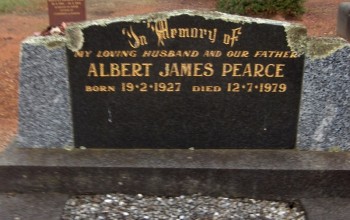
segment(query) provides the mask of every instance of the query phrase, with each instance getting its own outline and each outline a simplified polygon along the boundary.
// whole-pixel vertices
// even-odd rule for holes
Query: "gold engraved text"
[[[85,86],[85,91],[88,92],[116,92],[116,87],[114,86]]]
[[[209,77],[214,75],[214,71],[213,64],[211,63],[165,63],[165,67],[164,71],[159,71],[159,76],[164,77],[181,77],[185,76],[190,77]]]
[[[231,47],[233,47],[235,44],[239,39],[239,35],[243,34],[242,33],[241,30],[242,30],[241,26],[240,28],[232,29],[232,31],[231,35],[227,34],[224,34],[224,38],[223,43],[230,46]]]
[[[248,58],[250,54],[250,52],[248,51],[228,51],[226,54],[227,57],[239,57]]]
[[[171,92],[180,92],[181,90],[181,83],[177,82],[172,82],[168,83],[162,82],[158,82],[150,83],[142,82],[138,84],[136,83],[127,82],[123,82],[122,84],[121,82],[121,91],[124,92]]]
[[[157,50],[145,50],[142,55],[142,57],[198,57],[199,55],[199,51],[195,50]]]
[[[148,44],[147,39],[145,36],[141,35],[137,35],[133,30],[132,26],[130,26],[129,30],[125,28],[122,29],[122,34],[127,36],[129,39],[128,41],[130,46],[135,49]]]
[[[247,82],[249,83],[228,83],[227,86],[227,92],[231,92],[235,93],[244,92],[250,93],[254,92],[265,93],[283,93],[287,92],[287,84],[283,83],[251,83]]]
[[[222,52],[220,51],[216,51],[206,50],[203,55],[203,57],[220,57],[222,56]]]
[[[221,92],[222,90],[223,89],[219,86],[192,86],[192,92]]]
[[[166,20],[160,20],[162,21],[150,22],[147,25],[148,29],[149,28],[155,33],[158,39],[158,46],[165,46],[165,40],[169,39],[182,38],[204,39],[208,39],[211,43],[215,43],[216,42],[218,29],[216,28],[211,29],[199,28],[187,28],[183,27],[179,28],[169,28],[168,21]]]
[[[222,72],[222,76],[227,77],[225,76],[240,77],[259,77],[276,78],[280,78],[284,77],[283,70],[285,66],[285,64],[266,64],[268,65],[260,64],[255,64],[247,63],[249,64],[235,63],[232,64],[226,63],[223,64]]]
[[[96,57],[100,58],[117,57],[137,57],[137,51],[135,50],[119,50],[115,51],[105,50],[103,51],[97,51],[96,56]]]
[[[74,56],[75,58],[79,58],[90,57],[90,56],[92,53],[92,51],[76,51],[78,52],[74,52]]]
[[[254,57],[265,58],[297,58],[299,57],[297,52],[289,51],[256,51],[254,55]]]
[[[87,76],[90,77],[149,77],[150,75],[150,67],[154,64],[148,63],[113,63],[107,64],[101,63],[97,64],[93,63],[90,63],[90,64]]]

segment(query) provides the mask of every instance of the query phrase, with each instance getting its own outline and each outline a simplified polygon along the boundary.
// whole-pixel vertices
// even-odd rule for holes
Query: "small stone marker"
[[[85,1],[86,0],[48,0],[49,19],[51,27],[52,26],[57,26],[61,24],[63,22],[75,22],[82,21],[86,20]]]
[[[350,39],[350,2],[344,2],[339,5],[338,13],[337,28],[337,35],[349,41]]]
[[[149,16],[128,18],[124,20],[94,22],[93,25],[76,25],[67,30],[70,43],[68,53],[74,125],[75,145],[91,148],[258,148],[295,148],[299,107],[304,61],[304,56],[296,42],[301,42],[306,29],[286,23],[270,22],[226,15],[219,13],[196,13],[187,11],[183,13],[171,14],[154,14]]]

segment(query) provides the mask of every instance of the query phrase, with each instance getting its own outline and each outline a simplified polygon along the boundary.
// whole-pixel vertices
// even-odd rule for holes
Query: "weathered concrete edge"
[[[31,149],[18,149],[14,148],[0,156],[0,192],[52,192],[76,194],[117,192],[123,193],[172,196],[173,195],[200,193],[206,195],[255,198],[260,199],[287,199],[345,197],[350,197],[350,153],[303,152],[293,151],[233,150],[84,150],[67,151],[63,150]]]
[[[350,214],[350,198],[313,198],[311,199],[301,199],[300,201],[306,213],[307,220],[344,220],[349,218]]]
[[[40,148],[36,149],[26,148],[19,148],[15,146],[9,146],[6,151],[0,154],[0,165],[13,166],[71,166],[88,167],[92,166],[101,167],[126,167],[143,168],[147,167],[158,168],[197,168],[199,167],[207,169],[240,169],[283,170],[350,170],[350,152],[301,151],[295,150],[273,150],[227,149],[200,149],[196,150],[180,149],[90,149],[82,150],[78,149],[68,150],[54,148],[50,149]]]

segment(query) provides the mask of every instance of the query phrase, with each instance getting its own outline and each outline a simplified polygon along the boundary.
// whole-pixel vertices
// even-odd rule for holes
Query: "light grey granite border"
[[[42,148],[63,148],[73,146],[73,134],[68,73],[67,59],[66,55],[65,38],[61,37],[32,37],[25,40],[22,44],[21,53],[20,72],[19,111],[19,133],[17,139],[17,145],[21,147]]]
[[[106,26],[112,23],[121,22],[132,22],[137,23],[149,21],[156,21],[170,18],[176,16],[184,15],[195,16],[200,16],[208,20],[222,20],[227,22],[240,23],[250,23],[265,24],[283,26],[287,35],[287,40],[288,44],[292,51],[296,51],[300,54],[304,54],[305,50],[304,45],[306,44],[307,34],[306,28],[302,25],[295,23],[266,19],[248,17],[223,13],[215,11],[207,11],[189,10],[183,9],[185,10],[180,10],[160,12],[150,14],[140,15],[132,15],[121,17],[88,21],[74,24],[68,27],[66,31],[67,35],[67,47],[73,51],[77,51],[81,49],[84,43],[83,29],[93,26]]]
[[[332,151],[350,151],[350,44],[344,44],[336,50],[330,53],[325,52],[326,54],[323,58],[320,54],[316,57],[309,55],[306,59],[303,83],[303,89],[300,114],[297,147],[302,150]],[[328,42],[334,41],[334,39],[328,39]],[[327,38],[322,40],[327,42]],[[318,45],[319,49],[323,45]]]

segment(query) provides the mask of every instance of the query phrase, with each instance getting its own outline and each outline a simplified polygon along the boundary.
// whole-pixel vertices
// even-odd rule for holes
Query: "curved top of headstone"
[[[65,47],[66,45],[67,38],[65,36],[57,35],[52,35],[50,36],[34,36],[26,38],[23,42],[25,44],[37,45],[37,46],[41,45],[42,46],[46,46],[47,48],[51,48],[53,49],[59,47]]]
[[[115,23],[124,22],[140,23],[155,22],[166,19],[183,15],[195,16],[199,16],[205,19],[210,20],[219,20],[227,22],[245,24],[262,24],[267,25],[280,26],[284,27],[288,44],[292,51],[296,51],[301,54],[303,54],[305,50],[306,41],[307,37],[307,32],[305,27],[299,24],[295,24],[287,22],[271,20],[267,19],[255,18],[241,16],[212,11],[181,10],[176,10],[174,11],[169,11],[153,13],[142,15],[133,15],[122,17],[107,19],[103,19],[78,23],[70,26],[67,30],[68,42],[68,48],[74,51],[80,50],[83,46],[84,41],[84,37],[83,30],[92,26],[102,26],[106,27],[111,24]]]
[[[218,19],[223,20],[228,22],[241,23],[262,23],[266,24],[277,25],[290,26],[294,24],[288,22],[272,20],[268,19],[247,17],[243,16],[230,14],[214,11],[206,11],[192,10],[182,9],[184,10],[179,10],[158,12],[139,15],[130,15],[121,17],[104,19],[100,19],[96,20],[77,23],[73,26],[82,28],[83,29],[92,25],[98,25],[105,26],[112,23],[119,22],[133,22],[137,23],[138,22],[153,21],[162,20],[182,15],[199,16],[209,20],[214,20]]]
[[[106,19],[102,19],[77,23],[70,25],[67,30],[67,36],[54,36],[30,37],[22,42],[26,44],[45,46],[50,49],[54,49],[58,47],[63,47],[67,46],[70,50],[75,51],[80,50],[83,46],[84,40],[84,29],[94,26],[106,27],[112,24],[121,22],[142,23],[153,22],[183,15],[198,16],[208,20],[221,20],[227,22],[246,24],[260,24],[276,26],[280,26],[285,29],[288,45],[292,51],[296,51],[300,54],[306,53],[309,58],[316,59],[323,58],[328,56],[336,51],[345,47],[350,47],[350,43],[340,38],[330,38],[308,37],[306,28],[303,25],[280,21],[258,18],[254,18],[228,14],[214,11],[179,10],[175,11],[169,11],[153,13],[142,15],[132,15],[121,17]]]

